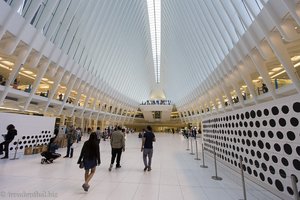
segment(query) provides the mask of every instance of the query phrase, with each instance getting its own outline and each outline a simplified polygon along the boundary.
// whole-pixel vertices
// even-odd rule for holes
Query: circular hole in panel
[[[293,110],[298,113],[299,111],[300,113],[300,102],[295,102],[293,105]]]
[[[258,144],[259,148],[262,149],[264,148],[264,143],[260,140],[259,139]]]
[[[251,151],[250,151],[252,156],[254,157],[255,156],[255,152],[252,148]]]
[[[30,136],[27,136],[27,139],[30,139]]]
[[[267,149],[270,149],[271,147],[270,143],[266,142],[265,146],[266,146]]]
[[[269,177],[268,176],[267,180],[270,185],[274,184],[273,183],[272,179]]]
[[[256,178],[258,175],[257,171],[255,170],[253,170],[253,173]]]
[[[274,144],[274,149],[278,152],[282,151],[281,150],[281,146],[277,143]]]
[[[248,130],[248,137],[251,138],[252,136],[252,134],[251,130]]]
[[[273,166],[269,166],[269,169],[270,173],[274,175],[275,174],[275,170]]]
[[[245,120],[244,125],[244,127],[248,127],[248,124]]]
[[[236,114],[236,119],[239,120],[239,114]]]
[[[250,167],[248,165],[247,170],[247,171],[251,176],[252,172],[252,171]]]
[[[255,147],[256,145],[256,143],[253,139],[252,141],[252,146]]]
[[[286,178],[286,173],[282,168],[281,170],[280,168],[279,173],[282,178]]]
[[[281,127],[285,127],[286,125],[286,120],[284,118],[280,118],[279,120],[279,124]]]
[[[284,144],[284,150],[286,154],[291,155],[292,153],[292,148],[289,144],[285,143],[287,144]]]
[[[267,121],[265,120],[263,120],[262,124],[264,125],[262,126],[267,126]]]
[[[259,173],[259,176],[262,181],[265,181],[265,177],[263,173]]]
[[[14,145],[16,145],[17,144],[16,140],[13,144]]]
[[[253,160],[251,159],[249,159],[249,162],[252,166],[253,164]]]
[[[269,110],[268,109],[264,109],[264,111],[263,111],[265,116],[268,116],[269,114]]]
[[[274,154],[272,157],[272,161],[275,163],[278,163],[278,159]]]
[[[276,121],[274,119],[270,119],[269,122],[269,123],[271,127],[275,127],[276,125]]]
[[[24,136],[22,137],[23,141],[26,137]]]
[[[283,139],[283,133],[280,131],[279,130],[276,134],[278,138],[279,139]]]
[[[293,189],[292,188],[288,186],[287,189],[287,190],[290,195],[294,195]],[[299,194],[299,196],[300,196],[300,195]]]
[[[262,111],[261,110],[257,110],[256,114],[257,114],[258,117],[261,117],[262,115]]]
[[[281,160],[281,161],[284,166],[288,166],[289,164],[288,160],[287,159],[283,157]],[[300,167],[300,164],[299,165]]]
[[[264,171],[267,171],[268,170],[266,165],[267,164],[263,163],[262,162],[261,167]]]
[[[266,161],[269,161],[269,155],[267,153],[263,153],[263,156]]]
[[[258,137],[258,132],[256,131],[253,132],[254,137]]]
[[[282,105],[281,111],[285,114],[287,114],[289,111],[289,107],[285,105],[283,107]]]
[[[257,121],[256,120],[255,125],[258,129],[260,127],[260,123],[261,122]]]
[[[254,125],[253,121],[250,121],[249,124],[250,127],[253,127]]]
[[[243,127],[243,124],[241,120],[239,123],[240,128],[241,127]]]
[[[273,106],[271,110],[273,114],[274,115],[278,115],[279,114],[279,110],[275,105],[274,108]]]
[[[295,140],[295,136],[294,132],[290,131],[288,131],[287,134],[288,139],[292,141]]]
[[[241,113],[241,119],[244,120],[244,115],[245,114]]]
[[[268,135],[271,139],[272,138],[274,137],[274,133],[272,131],[268,131]]]
[[[256,115],[254,110],[251,110],[250,113],[251,118],[255,118]]]
[[[246,120],[247,119],[251,118],[250,117],[250,115],[248,111],[245,113]]]
[[[257,169],[258,167],[259,169],[259,163],[256,159],[254,162],[254,163]]]
[[[294,159],[293,162],[294,168],[298,170],[300,170],[300,161],[298,159]]]
[[[261,158],[261,152],[259,151],[256,152],[258,158]]]
[[[262,138],[265,138],[265,132],[263,131],[261,131],[260,134]]]
[[[275,181],[275,185],[278,190],[282,192],[284,191],[283,185],[280,180],[276,179]]]
[[[20,149],[23,149],[23,146],[20,146]]]
[[[297,146],[296,149],[297,154],[300,156],[300,146]]]
[[[293,116],[290,120],[291,125],[295,127],[297,127],[299,123],[298,119],[294,117]]]
[[[13,149],[13,147],[10,147],[10,151],[14,150]]]

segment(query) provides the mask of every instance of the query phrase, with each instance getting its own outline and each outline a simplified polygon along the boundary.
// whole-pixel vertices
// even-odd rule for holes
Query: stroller
[[[48,147],[48,150],[41,153],[41,157],[42,155],[43,157],[41,160],[41,164],[48,164],[53,163],[54,160],[61,156],[61,154],[57,153],[55,153],[56,149],[58,149],[58,146],[56,144],[52,143],[50,143]]]

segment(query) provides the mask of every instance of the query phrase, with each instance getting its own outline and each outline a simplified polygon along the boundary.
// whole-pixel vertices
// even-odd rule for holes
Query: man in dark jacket
[[[3,149],[5,152],[5,156],[0,159],[6,159],[8,158],[9,148],[9,143],[13,141],[14,137],[17,135],[17,131],[14,126],[15,125],[11,124],[7,126],[7,131],[8,131],[6,135],[1,135],[4,137],[5,141],[0,144],[0,155],[4,154],[3,153]]]

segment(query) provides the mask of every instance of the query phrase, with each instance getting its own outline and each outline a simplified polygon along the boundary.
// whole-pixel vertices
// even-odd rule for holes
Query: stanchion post
[[[300,200],[300,197],[298,192],[297,183],[298,182],[297,178],[293,173],[291,176],[292,186],[294,194],[294,199],[296,200]]]
[[[215,176],[212,176],[212,179],[215,180],[222,180],[222,178],[217,175],[217,166],[216,157],[215,146],[214,149],[214,157],[215,171]]]
[[[240,165],[241,173],[242,183],[243,191],[244,199],[242,200],[247,200],[246,193],[245,181],[244,176],[243,165],[242,161],[242,157],[241,155],[239,159],[240,161]]]
[[[195,144],[196,152],[196,156],[195,160],[202,160],[199,158],[198,149],[197,139],[195,136]]]
[[[185,150],[189,151],[190,150],[189,147],[189,137],[187,137],[187,149]]]
[[[193,148],[193,141],[192,143],[193,137],[188,137],[190,138],[191,146],[191,153],[189,154],[194,155]]]
[[[16,144],[14,156],[12,159],[9,160],[15,160],[19,158],[16,158],[16,156],[18,148],[19,142],[19,138],[17,141],[17,146]]]
[[[202,168],[207,168],[209,167],[205,165],[204,156],[204,146],[202,142],[202,165],[199,166]]]

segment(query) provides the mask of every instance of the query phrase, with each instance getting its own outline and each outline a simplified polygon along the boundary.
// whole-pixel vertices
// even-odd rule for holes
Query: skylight
[[[156,83],[160,83],[160,62],[161,42],[161,0],[147,0],[148,11],[150,27],[151,36],[152,50],[154,64],[155,76]]]

